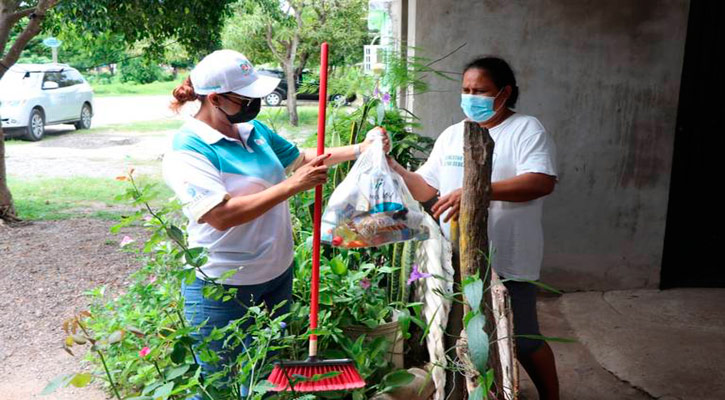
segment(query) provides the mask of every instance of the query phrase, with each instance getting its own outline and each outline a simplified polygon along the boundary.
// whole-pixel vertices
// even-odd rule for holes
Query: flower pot
[[[404,347],[404,339],[400,330],[398,320],[380,325],[375,328],[370,328],[360,325],[354,325],[342,328],[342,329],[352,340],[356,340],[360,336],[366,334],[366,341],[371,341],[379,337],[385,337],[390,345],[388,353],[388,360],[391,361],[396,368],[403,368],[404,364],[404,357],[403,353]]]

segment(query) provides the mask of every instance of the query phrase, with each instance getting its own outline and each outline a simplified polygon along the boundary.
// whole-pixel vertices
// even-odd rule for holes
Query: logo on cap
[[[252,72],[253,68],[250,62],[246,60],[244,60],[239,65],[242,71],[242,75],[245,76],[249,75]]]

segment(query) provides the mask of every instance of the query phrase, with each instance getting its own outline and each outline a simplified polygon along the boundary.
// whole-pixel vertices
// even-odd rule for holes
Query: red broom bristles
[[[365,382],[352,364],[332,365],[314,365],[314,364],[303,366],[298,365],[292,366],[284,366],[277,364],[268,379],[268,381],[276,385],[272,390],[277,392],[282,391],[312,392],[346,390],[361,388],[365,387]],[[321,379],[316,381],[306,380],[300,380],[302,376],[309,379],[316,375],[328,374],[332,372],[340,372],[338,375]],[[290,388],[290,380],[295,384]]]

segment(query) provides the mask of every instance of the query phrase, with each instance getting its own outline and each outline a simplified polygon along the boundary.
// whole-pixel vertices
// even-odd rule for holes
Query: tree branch
[[[37,11],[37,7],[32,7],[30,8],[18,11],[10,15],[9,18],[12,23],[14,23],[25,17],[29,16]]]
[[[5,70],[6,66],[8,67],[15,63],[19,58],[22,51],[30,40],[41,32],[41,24],[45,17],[45,14],[47,10],[55,5],[60,0],[40,0],[35,8],[35,12],[29,13],[30,20],[28,24],[15,41],[8,52],[3,57],[1,61],[4,65],[1,69]],[[27,10],[18,12],[22,13]]]
[[[274,56],[283,64],[287,61],[278,53],[278,52],[275,47],[275,45],[272,38],[272,28],[271,24],[267,24],[266,29],[266,33],[265,37],[267,42],[267,44]]]

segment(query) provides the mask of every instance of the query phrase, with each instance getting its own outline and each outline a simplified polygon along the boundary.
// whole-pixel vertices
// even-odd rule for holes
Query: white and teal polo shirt
[[[242,141],[229,138],[200,120],[191,117],[173,137],[171,149],[165,154],[162,166],[164,179],[183,204],[183,212],[190,219],[187,230],[190,247],[205,247],[208,251],[208,262],[201,268],[206,275],[216,278],[230,270],[237,269],[237,273],[223,283],[231,285],[252,285],[266,282],[279,276],[289,267],[293,259],[293,239],[290,214],[287,201],[280,203],[256,219],[223,231],[217,230],[209,224],[199,222],[200,218],[221,202],[234,196],[250,195],[264,190],[284,180],[286,167],[294,162],[300,154],[296,146],[284,139],[262,123],[255,120],[237,125]],[[203,278],[202,274],[197,271],[197,276]]]

